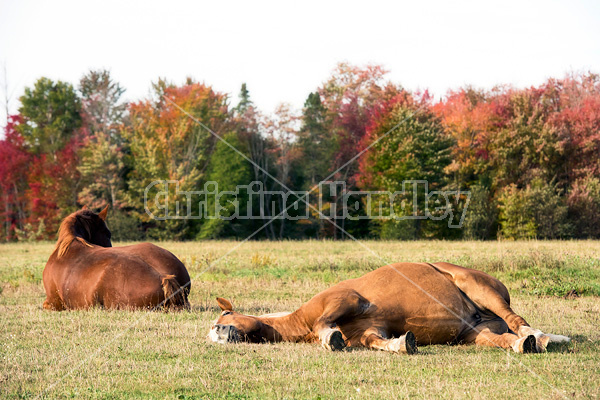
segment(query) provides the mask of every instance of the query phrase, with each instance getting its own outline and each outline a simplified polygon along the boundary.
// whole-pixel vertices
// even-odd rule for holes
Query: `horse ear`
[[[88,209],[87,205],[84,205],[81,210],[82,211],[88,210]]]
[[[224,311],[232,311],[233,309],[232,304],[227,300],[223,298],[218,297],[216,300],[220,308]]]
[[[107,206],[97,215],[104,221],[105,221],[107,216],[107,212],[109,207],[109,205],[105,205]]]

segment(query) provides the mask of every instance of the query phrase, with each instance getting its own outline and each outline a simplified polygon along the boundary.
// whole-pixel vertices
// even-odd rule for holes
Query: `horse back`
[[[438,303],[436,299],[443,303],[456,300],[462,297],[456,285],[445,277],[435,268],[431,265],[426,263],[396,263],[381,267],[359,278],[341,282],[340,286],[352,288],[371,301],[391,307],[397,304],[403,304],[407,306],[414,303],[427,303],[431,302]]]
[[[167,250],[150,243],[141,243],[139,244],[112,248],[116,254],[134,255],[145,261],[149,265],[162,275],[174,275],[179,285],[185,288],[186,298],[190,287],[190,276],[184,264],[173,254]]]

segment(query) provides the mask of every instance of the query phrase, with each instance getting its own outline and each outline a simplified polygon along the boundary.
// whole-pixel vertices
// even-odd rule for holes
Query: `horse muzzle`
[[[209,332],[208,337],[212,342],[221,343],[234,343],[240,341],[240,334],[237,328],[232,325],[215,324]]]

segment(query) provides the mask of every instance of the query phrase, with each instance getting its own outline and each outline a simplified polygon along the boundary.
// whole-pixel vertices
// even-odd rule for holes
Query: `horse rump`
[[[189,309],[190,305],[187,296],[187,291],[178,282],[175,275],[162,275],[162,286],[165,300],[163,304],[164,308],[183,309]]]

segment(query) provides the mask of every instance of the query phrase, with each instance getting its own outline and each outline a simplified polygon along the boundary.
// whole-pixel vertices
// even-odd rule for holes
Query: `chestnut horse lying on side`
[[[569,337],[547,334],[533,328],[510,308],[510,299],[506,287],[498,280],[482,272],[446,263],[398,263],[382,267],[359,278],[344,281],[318,294],[294,312],[256,316],[243,315],[233,311],[232,303],[222,298],[216,298],[222,312],[208,334],[210,340],[221,343],[243,341],[256,343],[285,341],[300,342],[320,342],[326,349],[340,350],[347,346],[359,346],[399,353],[416,353],[416,345],[466,343],[512,349],[517,353],[543,352],[549,342],[569,342]]]
[[[175,308],[188,307],[188,294],[190,290],[190,277],[183,263],[170,252],[149,243],[113,248],[111,244],[111,234],[105,223],[108,206],[97,215],[85,208],[66,217],[61,224],[57,244],[45,267],[43,274],[43,281],[47,297],[43,305],[45,309],[59,310],[72,309],[82,309],[94,306],[109,308],[152,308],[160,305]]]

